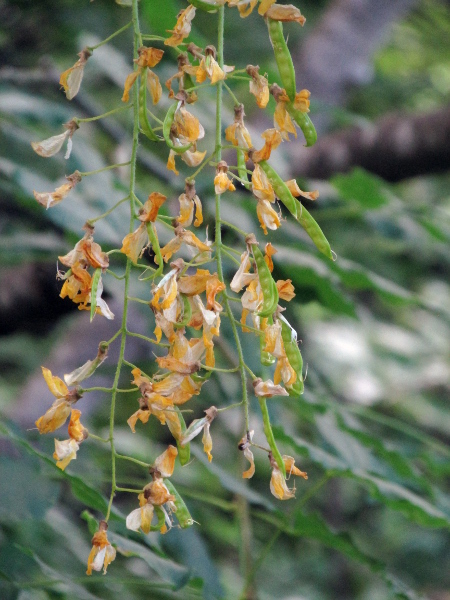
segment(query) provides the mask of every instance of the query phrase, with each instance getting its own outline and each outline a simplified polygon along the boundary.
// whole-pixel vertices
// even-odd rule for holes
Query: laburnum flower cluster
[[[125,79],[122,103],[116,110],[131,108],[134,113],[133,149],[135,161],[140,135],[167,148],[167,169],[178,177],[180,168],[195,168],[195,172],[185,179],[184,192],[178,196],[179,210],[170,224],[165,212],[167,196],[153,189],[142,203],[135,189],[136,166],[132,159],[129,197],[131,220],[120,249],[111,251],[126,258],[126,295],[130,277],[136,270],[149,293],[147,303],[154,320],[154,339],[138,334],[165,351],[156,358],[152,374],[132,365],[128,376],[139,398],[127,421],[131,431],[146,425],[152,416],[169,430],[174,442],[148,466],[151,481],[137,492],[137,505],[126,518],[126,526],[133,531],[166,533],[174,524],[175,516],[180,527],[190,527],[194,522],[171,479],[177,459],[183,467],[190,462],[190,442],[200,434],[208,461],[213,460],[211,426],[226,407],[209,406],[204,416],[185,424],[182,407],[200,394],[217,367],[215,351],[223,317],[227,318],[236,342],[239,363],[233,371],[240,372],[245,419],[244,434],[237,446],[251,464],[241,477],[249,480],[256,472],[252,447],[266,451],[271,471],[270,492],[281,501],[293,498],[295,490],[286,483],[292,475],[307,479],[307,474],[295,466],[295,458],[279,453],[272,430],[266,400],[276,396],[299,396],[304,388],[303,364],[296,333],[286,318],[282,304],[296,297],[292,280],[274,279],[274,258],[278,252],[271,242],[261,245],[254,234],[232,227],[243,235],[243,252],[228,248],[221,241],[220,199],[242,187],[254,201],[255,213],[265,236],[283,226],[282,206],[301,225],[320,251],[332,259],[331,249],[321,229],[299,199],[317,200],[318,191],[302,192],[295,179],[284,181],[267,161],[282,144],[296,138],[300,127],[308,146],[315,142],[315,130],[309,118],[310,94],[308,90],[297,91],[293,66],[283,33],[283,22],[305,24],[299,9],[291,5],[279,5],[273,0],[193,0],[177,17],[169,36],[160,40],[164,48],[143,45],[137,22],[137,0],[132,1],[135,48],[134,70]],[[280,82],[270,82],[258,65],[247,65],[238,72],[249,83],[249,93],[260,109],[267,109],[271,95],[275,102],[272,127],[261,133],[263,142],[255,147],[244,119],[244,107],[230,89],[236,66],[227,66],[212,44],[202,48],[187,41],[197,9],[213,13],[236,7],[241,17],[247,18],[257,6],[259,15],[266,20],[280,75]],[[57,431],[69,419],[68,440],[55,440],[55,461],[64,470],[90,434],[80,422],[81,411],[72,407],[87,391],[79,384],[93,374],[107,358],[109,344],[119,337],[123,341],[114,385],[111,389],[113,407],[122,368],[128,364],[123,354],[128,330],[123,326],[109,342],[101,342],[97,356],[64,377],[65,383],[44,367],[43,376],[56,401],[35,423],[41,434]],[[94,222],[112,212],[114,208],[85,224],[85,233],[72,250],[58,260],[67,270],[56,274],[63,283],[60,295],[73,301],[81,310],[113,320],[114,316],[103,297],[103,277],[110,267],[109,256],[94,239]],[[234,123],[228,123],[222,144],[221,116],[219,112],[214,155],[207,158],[201,144],[206,132],[200,121],[188,108],[200,100],[203,85],[215,86],[219,95],[227,88],[234,102]],[[107,538],[107,524],[117,487],[113,467],[113,481],[108,511],[93,538],[87,573],[106,569],[117,553]],[[206,199],[196,195],[195,176],[210,163],[214,169],[210,184],[215,196],[215,239],[194,231],[203,225]],[[255,338],[263,366],[274,366],[272,378],[264,380],[252,373],[244,361],[238,328]],[[160,118],[147,111],[147,92],[156,107],[164,94],[157,67],[172,48],[177,52],[176,70],[165,82],[170,107]],[[86,119],[74,118],[65,125],[65,132],[31,146],[42,157],[54,156],[66,142],[68,159],[74,134]],[[62,74],[60,82],[69,101],[79,92],[87,62],[96,47],[83,49],[77,62]],[[249,406],[246,381],[247,371],[252,379],[254,393],[259,402],[267,448],[253,442],[254,430],[249,429]],[[85,176],[96,174],[75,172],[53,192],[33,192],[37,201],[48,209],[58,205]],[[222,256],[230,255],[238,267],[228,286],[223,274]],[[169,227],[173,235],[164,246],[159,245],[158,227]],[[232,312],[229,299],[241,304],[240,320]],[[231,167],[221,153],[232,153],[236,158]],[[189,261],[176,255],[190,253]],[[204,267],[216,261],[216,268]],[[108,440],[114,449],[112,432]]]

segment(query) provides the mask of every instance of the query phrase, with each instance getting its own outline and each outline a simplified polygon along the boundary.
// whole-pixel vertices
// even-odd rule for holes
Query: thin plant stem
[[[129,200],[129,196],[127,196],[118,201],[114,206],[104,213],[94,218],[87,221],[88,224],[92,225],[96,222],[106,217],[110,214],[119,206],[123,203]]]
[[[126,455],[122,455],[116,452],[115,456],[120,459],[135,463],[143,467],[149,468],[151,465],[149,464],[134,458]]]
[[[132,104],[126,104],[128,105],[121,106],[111,110],[105,113],[91,117],[81,118],[76,117],[72,120],[78,124],[80,123],[84,123],[93,122],[105,118],[113,114],[132,108]]]
[[[238,232],[245,237],[247,237],[249,234],[245,232],[241,229],[235,225],[229,222],[222,219],[220,221],[221,224],[225,225],[229,228],[233,229]]]
[[[102,168],[87,172],[79,172],[80,176],[84,177],[97,174],[113,169],[124,166],[128,166],[128,165],[132,164],[132,160],[124,163],[118,163],[104,167]]]
[[[102,41],[97,44],[93,46],[89,46],[88,48],[91,52],[107,43],[120,34],[125,31],[130,27],[132,26],[133,22],[134,21],[131,21]]]
[[[234,102],[235,106],[239,106],[240,104],[239,100],[237,99],[235,95],[230,88],[224,81],[223,84],[223,85],[227,91],[230,95]]]
[[[131,260],[127,257],[124,288],[124,298],[123,313],[121,327],[121,341],[117,366],[113,383],[113,389],[111,398],[110,419],[109,427],[110,435],[111,459],[111,491],[105,520],[108,521],[110,516],[113,500],[117,489],[116,476],[116,454],[114,438],[115,407],[116,403],[118,385],[124,360],[127,332],[128,301],[131,265]],[[135,207],[135,189],[137,152],[139,141],[139,127],[138,98],[137,89],[135,83],[133,93],[133,130],[132,147],[130,165],[130,183],[129,187],[130,205],[130,216],[129,231],[132,232],[134,223]],[[132,17],[134,36],[134,56],[136,59],[138,52],[138,48],[142,45],[142,41],[139,27],[138,0],[132,0]]]

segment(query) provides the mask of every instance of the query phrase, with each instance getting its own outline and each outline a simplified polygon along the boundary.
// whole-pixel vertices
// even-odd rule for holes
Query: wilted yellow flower
[[[252,141],[249,132],[244,123],[244,107],[241,103],[239,106],[235,106],[234,111],[235,115],[233,124],[226,128],[225,132],[226,140],[236,146],[247,150],[252,147]]]
[[[211,423],[217,415],[218,411],[215,406],[211,406],[210,408],[204,411],[206,416],[200,419],[195,419],[183,434],[179,444],[183,446],[187,444],[203,430],[203,436],[202,440],[205,452],[208,456],[208,460],[211,462],[213,457],[211,453],[212,447],[212,439],[210,433],[210,427]]]
[[[280,298],[286,301],[292,300],[295,296],[294,285],[293,287],[292,282],[289,278],[288,280],[277,280],[276,284]]]
[[[80,58],[74,65],[61,74],[59,84],[64,87],[64,91],[68,100],[72,100],[79,91],[84,72],[84,68],[89,58],[92,54],[88,48],[84,48],[78,55]]]
[[[294,21],[299,23],[302,27],[306,21],[305,17],[301,13],[299,9],[292,5],[282,5],[274,4],[265,12],[265,16],[273,20],[285,22],[290,22]]]
[[[165,45],[173,46],[178,46],[185,38],[189,36],[191,29],[191,22],[195,16],[196,9],[191,4],[188,7],[179,13],[176,24],[173,30],[168,30],[172,35],[167,39],[164,42]]]
[[[49,369],[42,367],[42,373],[49,389],[56,399],[48,411],[36,421],[36,426],[41,434],[48,433],[54,431],[64,424],[71,411],[71,405],[77,401],[81,396],[76,389],[70,390],[61,379],[53,375]]]
[[[59,152],[66,141],[67,141],[67,150],[64,158],[68,159],[70,156],[72,148],[72,136],[79,127],[75,120],[72,120],[65,124],[64,123],[65,132],[61,134],[48,138],[40,142],[32,142],[31,145],[34,151],[39,155],[46,158],[54,155]]]
[[[33,191],[33,195],[38,202],[47,209],[54,206],[62,201],[76,185],[76,184],[80,182],[82,178],[79,172],[75,171],[73,174],[66,177],[68,182],[57,188],[52,192],[41,192]]]
[[[200,226],[203,222],[202,206],[200,198],[196,194],[195,185],[195,181],[187,179],[185,183],[185,192],[179,196],[180,208],[180,214],[177,218],[178,224],[187,227],[191,225],[194,217],[194,206],[195,208],[195,217],[194,226],[196,227]]]
[[[248,65],[246,69],[247,73],[253,78],[250,82],[250,93],[254,95],[257,101],[257,105],[261,108],[265,108],[269,102],[270,96],[268,82],[267,78],[259,74],[259,66]]]
[[[293,104],[294,108],[302,112],[309,112],[310,100],[309,102],[310,93],[308,90],[304,89],[297,93],[296,92],[295,98]]]
[[[310,200],[314,201],[319,197],[319,193],[316,189],[310,192],[302,191],[299,187],[295,179],[293,179],[285,182],[291,193],[295,197],[301,196]]]
[[[286,500],[295,497],[295,486],[291,489],[288,488],[284,477],[271,453],[270,452],[269,458],[272,469],[272,474],[270,484],[271,493],[280,500]],[[286,469],[287,476],[294,475],[308,479],[307,474],[296,467],[294,458],[283,454],[282,458]]]
[[[255,431],[251,430],[241,439],[238,445],[239,450],[243,451],[244,455],[250,463],[250,467],[245,471],[243,472],[242,477],[246,479],[253,477],[255,470],[254,457],[250,447],[252,440],[254,432]]]
[[[237,6],[241,17],[244,18],[250,15],[256,5],[258,0],[227,0],[230,7]]]
[[[297,137],[295,125],[290,116],[286,105],[290,100],[285,90],[276,84],[272,84],[270,88],[270,93],[273,95],[276,102],[276,106],[274,114],[274,124],[279,129],[284,140],[289,141],[289,135],[290,133]]]
[[[228,167],[227,163],[224,161],[220,161],[217,165],[216,170],[216,174],[214,179],[215,193],[220,195],[226,191],[235,191],[235,187],[231,180],[227,175]]]
[[[261,378],[257,378],[253,381],[254,391],[255,395],[259,397],[285,396],[289,393],[280,385],[275,385],[273,381],[270,379],[264,382]]]
[[[256,210],[258,219],[263,230],[265,235],[269,234],[268,233],[268,229],[272,230],[276,230],[280,227],[281,223],[279,215],[272,207],[268,200],[258,200]]]
[[[264,200],[273,203],[275,202],[275,193],[273,188],[266,174],[256,162],[253,172],[251,180],[252,186],[252,191],[255,197],[259,200]]]
[[[269,160],[272,150],[275,150],[281,143],[283,139],[282,135],[278,129],[271,128],[264,131],[261,136],[266,141],[262,149],[258,151],[254,150],[251,154],[252,162],[257,163],[263,160]]]
[[[106,521],[100,521],[99,526],[99,530],[94,535],[92,539],[92,548],[88,558],[86,575],[92,575],[92,570],[101,571],[103,567],[104,574],[105,574],[109,565],[116,557],[116,549],[108,542],[107,533],[108,526]]]

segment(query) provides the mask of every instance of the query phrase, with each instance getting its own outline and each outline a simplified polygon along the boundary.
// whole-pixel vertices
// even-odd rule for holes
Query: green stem
[[[131,21],[99,43],[93,46],[89,46],[88,48],[91,52],[107,43],[112,40],[112,39],[128,29],[133,23],[133,21]]]
[[[80,118],[76,117],[72,119],[78,124],[81,123],[86,123],[96,121],[103,118],[107,117],[118,112],[126,110],[132,107],[132,104],[126,104],[128,105],[118,107],[100,115],[92,116],[94,117]]]
[[[283,459],[276,445],[270,421],[267,405],[265,397],[260,397],[258,398],[263,418],[264,432],[273,456],[280,470],[284,477],[286,477],[286,471]]]
[[[115,409],[118,385],[124,360],[127,331],[128,301],[131,266],[131,260],[127,257],[124,288],[124,300],[123,313],[121,327],[121,341],[117,366],[114,379],[111,401],[109,430],[110,434],[111,458],[111,491],[105,520],[108,521],[110,516],[113,500],[117,489],[116,476],[116,454],[114,436]],[[135,189],[137,152],[139,141],[139,111],[137,90],[135,84],[133,94],[133,129],[132,148],[130,164],[130,184],[129,188],[130,206],[130,215],[129,232],[133,232],[135,209]],[[142,44],[141,36],[139,27],[138,8],[138,0],[133,0],[132,5],[132,18],[134,34],[134,57],[137,58],[138,53],[138,49]]]
[[[222,219],[220,221],[221,224],[225,225],[230,228],[233,229],[238,232],[245,237],[247,237],[249,234],[244,231],[235,225],[229,222]]]
[[[234,102],[235,106],[239,106],[240,104],[239,100],[237,99],[235,95],[230,88],[224,81],[223,84],[226,90],[227,90]]]
[[[245,365],[242,348],[239,336],[228,299],[224,296],[223,301],[225,310],[229,317],[230,323],[235,341],[239,359],[239,369],[242,385],[242,395],[244,407],[245,419],[245,431],[249,430],[249,402],[247,392]],[[215,194],[215,234],[216,256],[218,277],[221,282],[224,282],[222,262],[222,253],[221,222],[220,200],[221,198],[220,194]],[[215,157],[216,161],[220,162],[222,155],[222,99],[223,81],[217,82],[216,109],[216,124]],[[220,67],[223,68],[224,62],[224,8],[223,6],[218,9],[218,34],[217,61]]]
[[[106,217],[110,214],[120,205],[125,202],[129,200],[129,196],[123,198],[116,203],[113,207],[104,213],[94,218],[87,221],[88,224],[92,225],[96,222]]]
[[[102,168],[87,172],[79,172],[79,175],[83,177],[93,175],[107,171],[113,169],[123,166],[127,166],[131,164],[131,161],[130,161],[123,163],[119,163],[107,166]]]
[[[115,456],[120,459],[135,463],[143,467],[149,468],[151,465],[149,464],[129,456],[123,455],[116,453]]]

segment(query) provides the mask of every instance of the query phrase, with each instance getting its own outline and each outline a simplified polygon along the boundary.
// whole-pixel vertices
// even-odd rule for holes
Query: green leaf
[[[173,584],[175,589],[179,589],[185,585],[189,580],[190,574],[188,569],[175,563],[171,560],[160,556],[155,553],[147,547],[112,531],[108,529],[108,539],[117,546],[117,551],[126,556],[135,556],[142,559],[163,579]]]
[[[349,174],[338,174],[331,178],[331,183],[338,191],[343,200],[356,201],[364,208],[369,209],[376,209],[388,203],[388,192],[387,187],[384,181],[378,177],[369,173],[361,168],[356,168]]]
[[[108,505],[108,501],[95,489],[87,484],[79,477],[71,475],[57,467],[53,460],[43,453],[37,450],[26,440],[20,437],[7,428],[4,424],[0,423],[0,434],[7,436],[12,441],[24,449],[31,455],[39,458],[52,469],[59,478],[67,480],[71,487],[72,492],[77,499],[88,507],[97,511],[102,514],[106,514]],[[113,507],[112,512],[112,518],[119,520],[124,520],[124,516],[118,510]]]
[[[274,434],[276,439],[287,444],[299,454],[307,455],[313,461],[329,471],[334,471],[341,476],[355,479],[365,486],[373,497],[393,509],[401,512],[412,521],[430,527],[450,527],[450,519],[445,513],[434,506],[427,500],[400,484],[371,474],[366,469],[375,463],[368,462],[365,448],[362,455],[355,457],[344,449],[345,437],[334,441],[334,446],[340,448],[340,456],[335,455],[299,438],[295,438],[285,433],[281,427],[273,427]],[[330,436],[328,441],[332,441]]]

